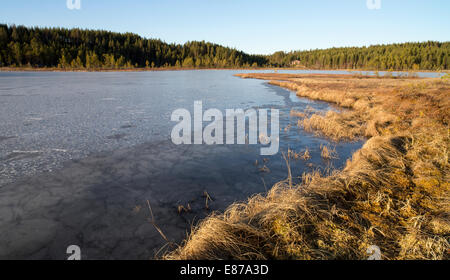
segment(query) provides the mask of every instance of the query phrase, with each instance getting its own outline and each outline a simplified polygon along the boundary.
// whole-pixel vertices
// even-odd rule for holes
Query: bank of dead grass
[[[215,214],[201,222],[179,248],[165,255],[164,259],[367,259],[367,250],[372,244],[380,247],[383,259],[449,259],[450,210],[449,197],[449,139],[450,86],[448,82],[434,79],[384,79],[326,76],[316,76],[247,74],[242,77],[268,79],[274,84],[297,91],[299,96],[332,102],[348,109],[340,112],[330,112],[325,115],[313,113],[298,116],[303,118],[301,125],[307,130],[314,131],[337,141],[345,139],[368,138],[363,148],[356,152],[343,170],[326,176],[317,173],[305,174],[302,184],[293,187],[286,181],[277,183],[266,195],[256,195],[246,202],[233,204],[222,214]]]

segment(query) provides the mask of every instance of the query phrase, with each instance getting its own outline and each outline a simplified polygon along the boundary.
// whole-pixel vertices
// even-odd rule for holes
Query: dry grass
[[[244,203],[233,204],[222,214],[214,214],[200,223],[179,248],[165,255],[164,259],[367,259],[367,249],[372,245],[380,246],[383,259],[449,259],[450,211],[449,154],[450,134],[449,125],[450,103],[450,82],[443,79],[382,79],[346,76],[262,74],[245,74],[241,77],[267,79],[272,83],[297,91],[298,95],[334,103],[349,110],[324,115],[314,114],[304,117],[302,125],[307,129],[337,140],[367,137],[367,142],[347,163],[344,169],[327,176],[318,173],[304,174],[302,185],[292,186],[286,181],[277,183],[266,195],[256,195]]]
[[[337,153],[335,149],[336,148],[329,148],[329,147],[325,145],[321,145],[320,147],[321,151],[321,157],[326,160],[334,159],[337,158]]]
[[[291,110],[290,113],[291,116],[300,117],[298,118],[303,118],[307,116],[306,113],[297,111],[295,110]]]

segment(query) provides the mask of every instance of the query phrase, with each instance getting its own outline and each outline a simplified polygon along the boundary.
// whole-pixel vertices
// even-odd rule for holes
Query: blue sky
[[[368,9],[365,0],[182,0],[81,0],[81,10],[69,10],[66,5],[66,0],[2,0],[0,7],[0,23],[34,26],[61,27],[76,27],[136,33],[147,38],[159,38],[167,42],[183,43],[190,40],[205,40],[236,48],[251,53],[266,54],[281,50],[285,51],[324,48],[336,46],[359,46],[382,43],[435,40],[442,41],[450,41],[450,0],[381,0],[381,10]]]

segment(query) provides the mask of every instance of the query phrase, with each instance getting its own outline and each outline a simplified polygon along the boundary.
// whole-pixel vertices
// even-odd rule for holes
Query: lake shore
[[[313,69],[296,67],[276,68],[269,67],[267,68],[263,67],[235,68],[197,68],[175,67],[144,68],[137,68],[115,69],[76,69],[66,68],[66,69],[55,67],[44,67],[40,68],[30,67],[0,67],[0,72],[136,72],[159,71],[181,71],[194,70],[198,71],[203,70],[245,70],[252,71],[257,70],[280,71],[284,70],[293,71],[337,71],[360,72],[375,71],[383,72],[387,72],[390,70],[362,69]],[[442,70],[438,71],[430,70],[414,70],[394,70],[394,72],[409,72],[416,73],[414,72],[433,73],[450,73],[450,70]]]
[[[297,128],[298,117],[292,112],[312,108],[316,111],[325,112],[335,108],[326,102],[315,102],[295,96],[293,92],[255,80],[244,80],[232,76],[240,71],[189,71],[139,74],[117,73],[33,73],[0,73],[1,92],[0,98],[4,107],[1,112],[0,159],[0,259],[66,259],[66,247],[73,244],[80,246],[84,259],[141,259],[158,258],[165,249],[166,241],[149,221],[150,215],[147,200],[151,206],[156,224],[171,243],[181,243],[193,225],[213,211],[223,211],[235,201],[242,201],[253,195],[266,192],[268,187],[287,177],[286,165],[281,152],[288,153],[293,158],[290,164],[295,182],[305,172],[319,169],[326,170],[330,165],[340,169],[351,155],[363,145],[363,141],[337,144]],[[169,138],[171,126],[170,113],[177,108],[190,108],[195,101],[203,99],[209,108],[271,108],[280,110],[280,153],[273,156],[261,156],[259,145],[174,145]],[[336,155],[328,160],[321,157],[321,146],[333,149]],[[308,159],[298,158],[298,154],[304,154],[307,149]]]
[[[181,247],[165,255],[165,259],[356,259],[367,259],[371,256],[369,248],[379,248],[382,259],[394,260],[411,259],[449,259],[450,209],[448,202],[450,194],[448,151],[450,141],[448,133],[450,118],[450,84],[448,79],[395,79],[326,75],[308,75],[251,73],[236,75],[242,78],[261,79],[278,86],[297,92],[298,96],[334,103],[345,110],[337,112],[320,113],[298,112],[299,120],[298,125],[304,129],[332,139],[337,142],[366,138],[367,142],[347,163],[344,169],[328,176],[315,172],[304,174],[301,184],[293,185],[290,179],[275,184],[268,194],[254,196],[244,203],[233,204],[222,214],[213,214],[198,225]]]

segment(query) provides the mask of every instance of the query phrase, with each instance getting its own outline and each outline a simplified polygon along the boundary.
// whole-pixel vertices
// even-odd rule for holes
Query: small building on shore
[[[299,60],[295,60],[291,62],[290,65],[294,67],[299,66],[301,66],[301,61]]]

